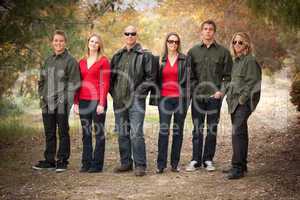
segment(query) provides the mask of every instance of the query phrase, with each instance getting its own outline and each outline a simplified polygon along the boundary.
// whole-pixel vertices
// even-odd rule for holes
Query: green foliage
[[[13,101],[11,100],[13,99],[6,98],[2,98],[0,102],[0,116],[6,116],[10,115],[11,116],[15,116],[23,113],[22,109]]]
[[[298,0],[263,0],[265,1],[257,0],[247,0],[248,2],[249,7],[252,9],[260,16],[266,17],[272,21],[277,22],[284,26],[290,27],[295,29],[299,29],[300,27],[300,1]]]

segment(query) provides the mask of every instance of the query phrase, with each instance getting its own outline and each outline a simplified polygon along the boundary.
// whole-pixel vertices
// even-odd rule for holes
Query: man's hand
[[[221,99],[224,95],[225,94],[219,91],[218,91],[212,96],[217,99]]]

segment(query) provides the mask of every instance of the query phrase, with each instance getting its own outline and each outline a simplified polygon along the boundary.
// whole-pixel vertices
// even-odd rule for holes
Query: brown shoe
[[[135,168],[135,172],[134,172],[136,176],[145,176],[146,174],[145,167],[138,166]]]
[[[132,171],[132,165],[121,165],[119,166],[114,169],[114,173],[120,173],[125,172]]]

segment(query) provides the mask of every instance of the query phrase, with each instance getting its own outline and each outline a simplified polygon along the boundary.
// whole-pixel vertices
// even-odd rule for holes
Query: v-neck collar
[[[167,62],[169,62],[170,67],[173,68],[178,61],[178,56],[180,55],[177,55],[174,63],[173,62],[173,66],[171,63],[168,57],[167,55]]]
[[[101,58],[97,60],[89,67],[88,66],[88,62],[86,57],[85,61],[85,65],[87,70],[90,70],[95,64],[99,62],[102,58]]]

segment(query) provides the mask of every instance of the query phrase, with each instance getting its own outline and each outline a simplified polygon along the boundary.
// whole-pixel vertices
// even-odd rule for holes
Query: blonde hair
[[[235,52],[233,42],[237,36],[240,36],[242,38],[244,45],[245,43],[246,48],[243,53],[244,55],[248,55],[249,54],[253,55],[254,49],[253,45],[251,41],[251,39],[248,33],[244,32],[238,32],[234,34],[231,40],[230,45],[230,51],[233,57],[236,58],[237,56]]]
[[[104,55],[104,47],[103,42],[101,36],[95,33],[94,33],[90,35],[87,41],[87,52],[86,57],[89,57],[90,53],[89,47],[88,47],[90,39],[93,37],[96,37],[98,39],[99,43],[99,47],[97,51],[98,59]]]

